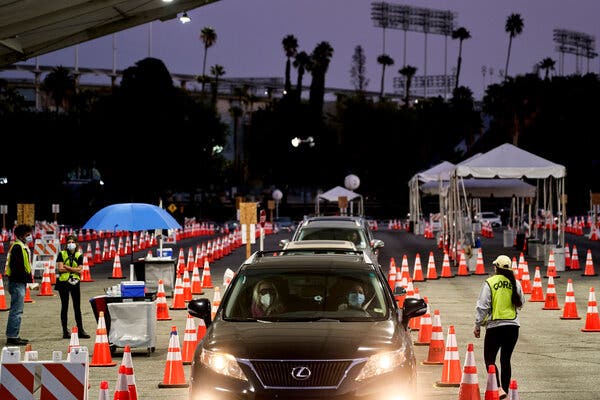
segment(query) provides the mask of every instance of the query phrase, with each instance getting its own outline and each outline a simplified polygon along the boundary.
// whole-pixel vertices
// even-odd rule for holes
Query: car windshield
[[[332,320],[344,322],[382,320],[388,318],[389,309],[387,306],[385,289],[374,271],[370,270],[307,270],[292,269],[245,270],[241,272],[231,284],[223,304],[224,310],[223,318],[227,320],[240,321],[255,321],[259,320],[278,321],[313,321]]]
[[[359,229],[332,228],[330,227],[323,228],[315,227],[307,227],[300,230],[298,237],[294,240],[344,240],[349,241],[355,244],[357,248],[362,249],[366,248],[367,244],[367,240],[363,231]]]

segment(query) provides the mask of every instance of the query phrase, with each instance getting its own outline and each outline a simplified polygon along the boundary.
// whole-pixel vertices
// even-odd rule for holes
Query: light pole
[[[279,203],[283,196],[283,194],[279,189],[275,189],[272,193],[272,197],[275,201],[275,219],[278,219],[278,209]]]
[[[302,143],[304,143],[308,144],[309,147],[314,147],[315,145],[314,137],[310,136],[305,139],[297,138],[299,137],[294,137],[291,141],[292,146],[295,147],[300,147],[298,146]]]

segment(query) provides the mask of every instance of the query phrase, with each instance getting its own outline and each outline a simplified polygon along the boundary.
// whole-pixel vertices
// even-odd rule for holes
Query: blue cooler
[[[120,286],[121,288],[121,297],[132,297],[136,298],[141,297],[145,297],[145,281],[122,281]]]
[[[173,252],[173,248],[163,248],[161,254],[161,249],[156,249],[157,257],[161,257],[172,258]]]

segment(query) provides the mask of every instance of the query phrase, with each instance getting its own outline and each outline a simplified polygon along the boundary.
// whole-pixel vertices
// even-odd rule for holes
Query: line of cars
[[[374,238],[365,221],[358,217],[313,217],[300,223],[290,240],[281,241],[282,250],[256,252],[241,265],[225,292],[215,316],[211,318],[212,305],[207,298],[192,300],[188,305],[189,314],[204,320],[208,331],[197,347],[192,367],[190,400],[261,399],[364,399],[401,400],[416,399],[416,362],[408,327],[409,319],[426,313],[427,306],[423,299],[405,299],[403,306],[399,307],[395,297],[406,294],[401,288],[394,294],[377,260],[377,254],[384,242]]]

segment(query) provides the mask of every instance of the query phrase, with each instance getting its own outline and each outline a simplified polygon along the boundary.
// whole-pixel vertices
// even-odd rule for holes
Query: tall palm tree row
[[[382,71],[380,87],[380,98],[383,98],[384,92],[385,71],[387,66],[391,66],[394,64],[394,60],[388,55],[386,54],[382,54],[377,57],[377,62],[382,65]]]
[[[290,34],[283,37],[282,43],[286,58],[287,58],[285,72],[285,84],[284,89],[287,95],[291,90],[291,62],[292,57],[295,57],[298,52],[298,41],[296,37]]]
[[[206,76],[206,68],[207,54],[208,48],[212,47],[216,43],[217,37],[215,30],[211,27],[204,27],[201,31],[200,35],[200,39],[204,46],[204,53],[201,84],[203,94],[205,90]]]
[[[298,102],[301,98],[302,90],[303,83],[302,85],[304,75],[306,71],[311,69],[311,65],[312,61],[310,55],[304,51],[301,51],[297,53],[293,62],[293,66],[297,69],[297,74],[296,95]]]
[[[459,88],[459,81],[461,69],[462,61],[462,49],[463,41],[471,38],[471,34],[465,27],[460,27],[453,31],[451,35],[452,39],[459,39],[459,50],[457,63],[456,74],[455,89]]]
[[[405,77],[406,82],[405,87],[405,107],[407,108],[409,107],[410,95],[410,88],[412,83],[412,79],[416,73],[417,69],[416,67],[409,65],[405,65],[403,68],[398,71],[401,75]]]
[[[505,69],[504,74],[506,80],[508,77],[508,69],[511,50],[512,42],[513,38],[521,34],[523,30],[524,24],[523,19],[520,14],[514,13],[507,17],[505,25],[505,30],[509,35],[509,40],[507,56]]]

